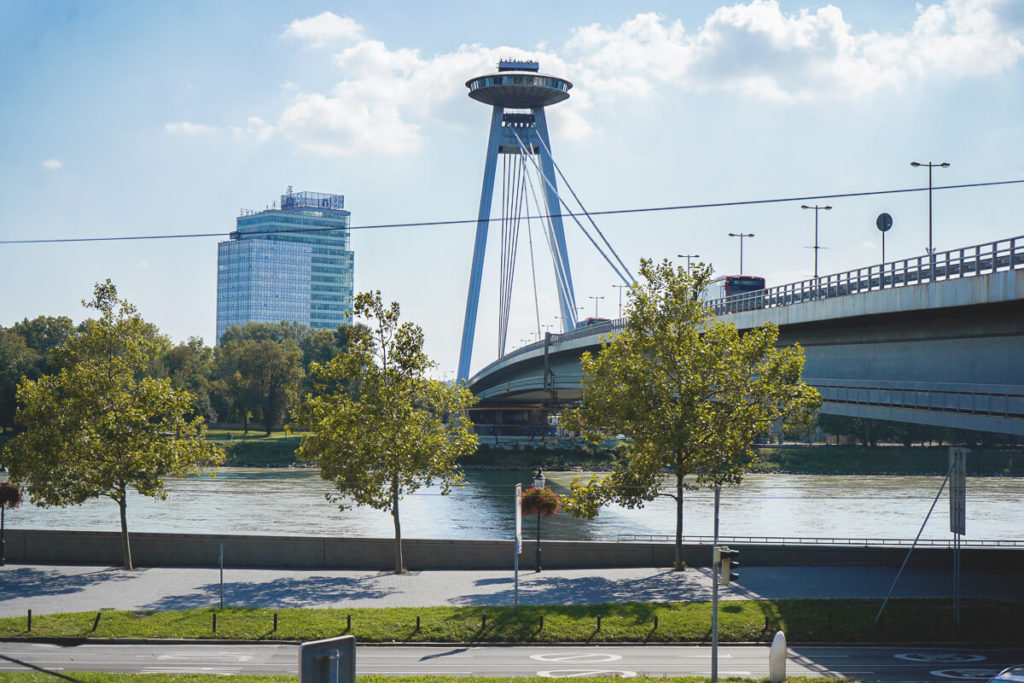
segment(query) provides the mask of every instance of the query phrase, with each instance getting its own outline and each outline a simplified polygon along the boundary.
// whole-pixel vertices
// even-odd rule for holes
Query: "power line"
[[[663,206],[584,212],[567,212],[543,215],[538,218],[622,215],[699,209],[720,208],[848,198],[929,191],[927,187],[908,188],[775,198]],[[228,237],[236,231],[224,232],[164,234],[160,235],[131,235],[125,236],[6,240],[0,240],[0,244],[43,244],[122,241]],[[439,227],[475,224],[481,219],[468,219],[389,223],[358,226],[350,226],[347,230],[368,230],[402,228]],[[935,191],[1019,184],[1024,183],[1024,179],[939,186],[932,187]],[[276,230],[248,234],[265,235],[295,233],[305,234],[321,232],[339,231],[336,227],[322,228],[300,228]],[[500,221],[502,217],[491,217],[483,219],[488,222]]]

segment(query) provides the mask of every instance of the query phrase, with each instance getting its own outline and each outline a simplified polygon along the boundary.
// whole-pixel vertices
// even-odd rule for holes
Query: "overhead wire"
[[[623,215],[687,210],[734,207],[886,195],[922,192],[927,192],[930,188],[925,187],[795,196],[759,199],[658,206],[590,211],[589,216]],[[77,237],[0,240],[0,244],[43,244],[178,239],[228,237],[236,231],[222,232],[216,232],[113,236],[103,237]],[[473,225],[483,222],[500,221],[500,217],[384,223],[348,227],[347,230],[366,230]],[[936,191],[1024,184],[1024,179],[935,186],[930,189]],[[263,231],[259,234],[314,233],[328,231],[339,231],[338,227],[313,228],[303,227]],[[585,214],[570,211],[539,216],[545,218],[581,216]]]
[[[552,194],[557,198],[560,204],[568,210],[568,213],[563,215],[569,215],[587,238],[624,284],[630,284],[632,280],[627,280],[626,276],[621,273],[618,268],[607,255],[604,251],[579,220],[577,214],[573,213],[568,205],[558,192],[552,181],[540,170],[536,160],[531,157],[530,160],[538,170],[543,180]],[[524,148],[525,146],[518,133],[513,129],[510,130],[519,142],[520,147]]]
[[[628,284],[634,280],[631,272],[604,234],[593,219],[591,215],[586,209],[566,177],[562,172],[560,167],[555,160],[554,156],[544,141],[543,136],[538,136],[539,141],[547,153],[548,157],[559,176],[565,185],[569,190],[580,209],[586,216],[597,233],[601,238],[630,280],[624,284]]]

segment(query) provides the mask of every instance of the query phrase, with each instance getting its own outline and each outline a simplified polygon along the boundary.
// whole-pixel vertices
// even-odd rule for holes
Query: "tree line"
[[[154,325],[144,322],[139,331],[154,348],[144,373],[155,379],[168,379],[174,388],[188,391],[191,396],[191,414],[210,424],[241,423],[247,433],[251,423],[257,423],[268,433],[282,427],[302,396],[314,390],[314,380],[308,370],[312,363],[324,364],[347,349],[355,326],[340,326],[336,329],[314,329],[298,323],[283,321],[279,323],[253,323],[227,328],[218,347],[207,346],[201,337],[190,337],[187,341],[175,344]],[[20,431],[15,419],[17,386],[24,378],[35,380],[60,371],[64,367],[58,350],[75,335],[84,331],[87,322],[75,325],[69,317],[43,315],[0,328],[0,432]]]

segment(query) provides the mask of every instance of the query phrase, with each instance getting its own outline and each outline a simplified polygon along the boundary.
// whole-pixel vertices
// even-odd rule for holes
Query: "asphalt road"
[[[526,646],[504,647],[421,646],[359,646],[357,650],[357,671],[361,674],[402,675],[425,674],[448,675],[510,676],[538,675],[555,678],[575,678],[589,675],[622,676],[708,675],[710,670],[710,648],[706,646]],[[297,646],[281,644],[216,644],[118,645],[88,644],[73,646],[33,643],[5,642],[0,643],[0,655],[67,674],[76,671],[107,671],[161,673],[260,674],[297,674]],[[1024,648],[988,649],[901,646],[883,647],[805,646],[790,649],[786,674],[846,677],[861,681],[898,682],[985,680],[1004,667],[1024,661]],[[768,646],[721,646],[719,653],[719,676],[765,677],[768,673]],[[11,661],[0,659],[0,671],[26,670]]]

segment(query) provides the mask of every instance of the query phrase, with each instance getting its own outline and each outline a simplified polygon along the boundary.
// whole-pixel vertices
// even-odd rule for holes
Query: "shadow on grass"
[[[348,600],[383,599],[394,593],[396,589],[381,587],[374,576],[357,578],[345,577],[312,576],[303,578],[281,578],[265,582],[230,582],[224,584],[224,604],[236,607],[296,607],[322,607],[326,597],[332,597],[340,603]],[[162,610],[179,610],[196,608],[219,604],[220,596],[220,583],[202,585],[187,594],[169,595],[146,605],[145,609]]]

